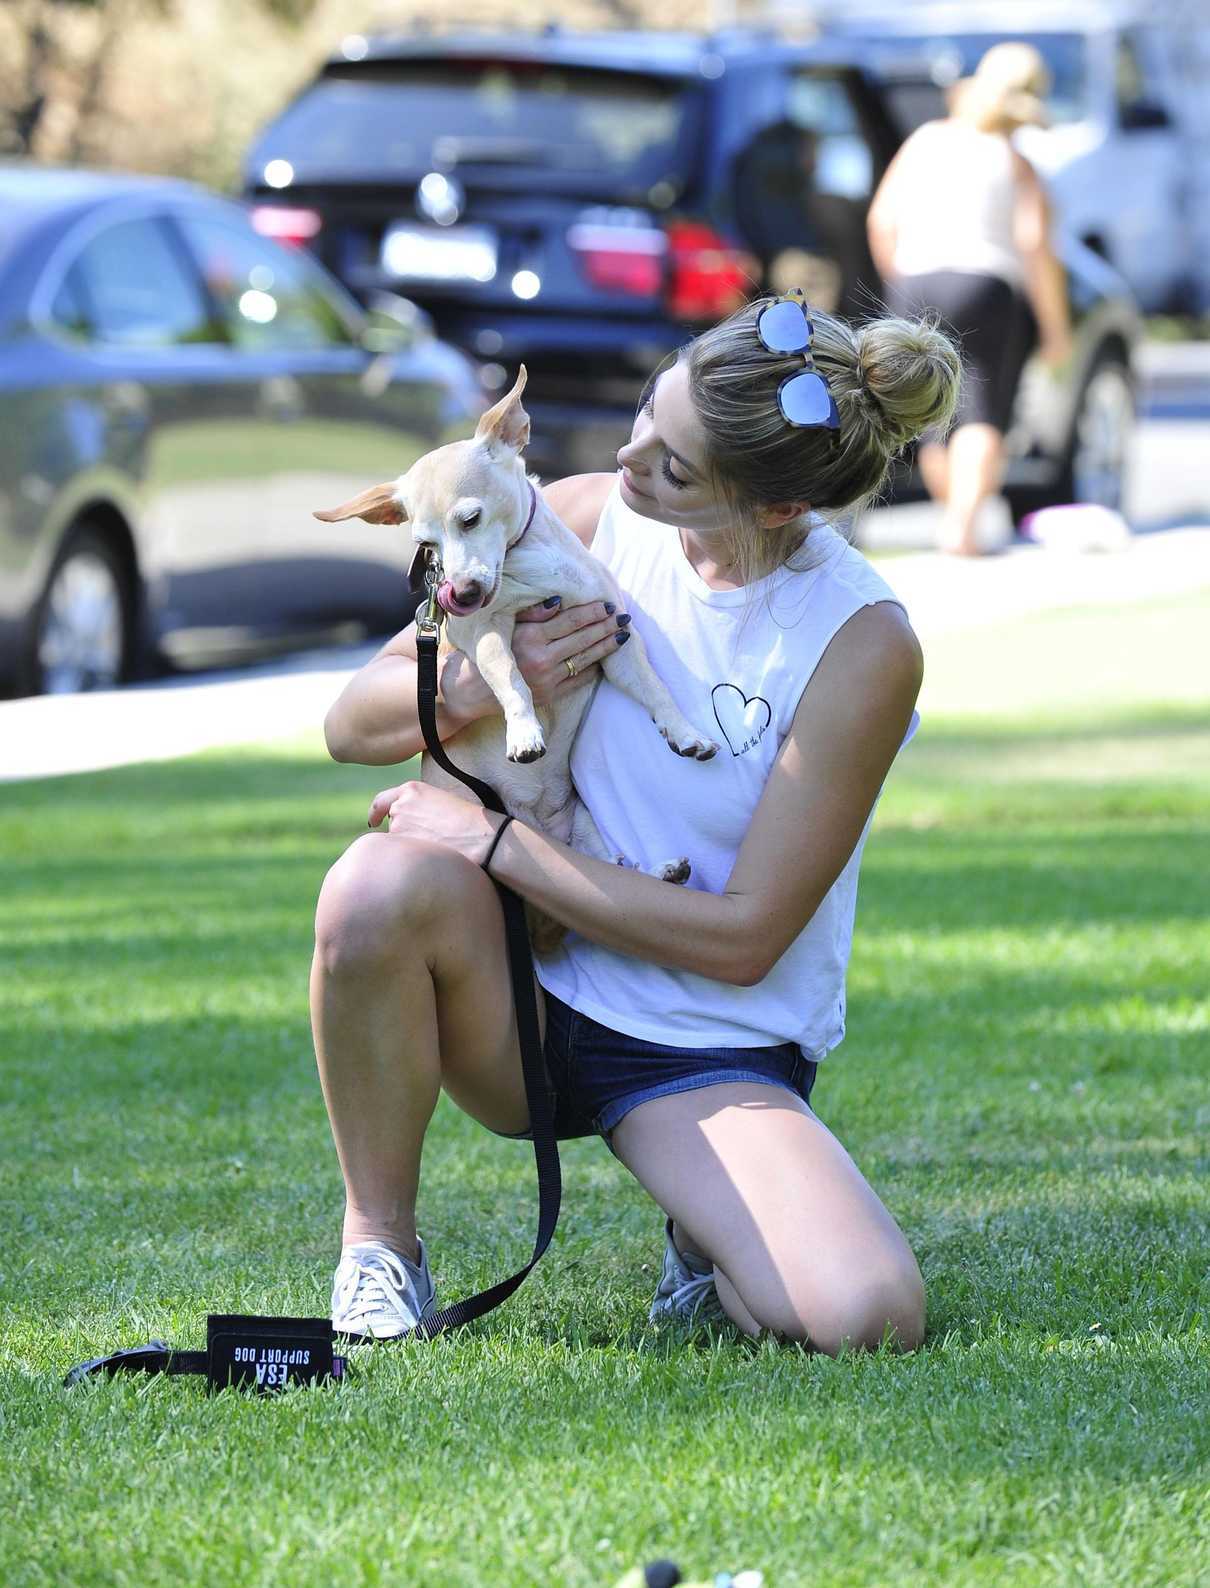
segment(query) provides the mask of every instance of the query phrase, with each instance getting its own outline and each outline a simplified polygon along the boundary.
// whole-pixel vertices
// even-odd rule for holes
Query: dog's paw
[[[682,885],[688,882],[691,875],[691,865],[686,856],[664,862],[655,868],[652,874],[660,880],[677,885]]]
[[[715,742],[697,734],[689,725],[678,731],[666,725],[657,724],[660,733],[674,753],[682,757],[703,761],[713,758],[719,750],[719,745]]]
[[[532,762],[542,757],[546,752],[545,741],[540,731],[536,727],[532,729],[521,728],[517,732],[509,731],[506,740],[506,754],[509,761],[522,764]]]

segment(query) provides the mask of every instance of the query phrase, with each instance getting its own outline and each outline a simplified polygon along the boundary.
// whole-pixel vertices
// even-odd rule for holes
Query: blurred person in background
[[[928,492],[945,509],[939,541],[944,551],[975,556],[990,545],[1000,517],[1000,542],[1008,527],[1007,508],[998,495],[1004,469],[1004,444],[1022,368],[1035,343],[1048,367],[1060,368],[1071,355],[1071,329],[1064,273],[1053,248],[1051,208],[1039,175],[1013,145],[1013,135],[1023,124],[1045,125],[1050,76],[1042,56],[1031,45],[1006,41],[985,53],[972,77],[954,86],[947,118],[924,123],[902,144],[871,201],[868,220],[871,255],[885,283],[890,310],[903,316],[935,311],[961,340],[966,371],[961,402],[948,441],[934,435],[919,446],[919,466]]]

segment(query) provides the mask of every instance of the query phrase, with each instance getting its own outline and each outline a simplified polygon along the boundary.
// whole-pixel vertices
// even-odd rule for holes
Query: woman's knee
[[[812,1309],[803,1321],[808,1325],[802,1338],[819,1351],[835,1357],[843,1348],[874,1351],[885,1342],[904,1352],[914,1351],[922,1343],[925,1332],[925,1303],[923,1283],[917,1270],[914,1274],[895,1271],[883,1276],[867,1276],[843,1297],[830,1300]]]
[[[424,923],[438,907],[447,908],[451,890],[457,887],[459,868],[468,864],[448,850],[383,834],[362,834],[327,872],[318,900],[315,927],[317,952],[326,971],[337,974],[346,969],[364,969],[378,962],[395,964],[408,946],[425,943]]]
[[[914,1261],[910,1269],[897,1265],[879,1273],[868,1271],[858,1276],[849,1275],[833,1286],[824,1285],[817,1268],[808,1266],[797,1283],[793,1276],[777,1285],[777,1293],[749,1299],[739,1286],[735,1287],[757,1323],[786,1340],[793,1340],[834,1357],[844,1348],[875,1351],[885,1340],[902,1351],[913,1351],[922,1343],[925,1332],[925,1299],[922,1279]]]

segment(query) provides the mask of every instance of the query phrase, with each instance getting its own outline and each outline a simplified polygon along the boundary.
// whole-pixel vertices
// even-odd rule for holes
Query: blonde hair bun
[[[861,385],[874,402],[883,421],[887,454],[894,453],[928,429],[947,429],[956,408],[961,380],[961,361],[952,341],[939,330],[935,320],[887,317],[856,327],[857,371]]]
[[[927,428],[948,426],[957,403],[961,372],[959,351],[938,327],[938,317],[876,319],[858,326],[837,315],[808,306],[814,329],[810,350],[811,363],[826,382],[838,409],[839,431],[823,426],[793,426],[783,417],[778,399],[782,384],[805,370],[802,352],[770,352],[757,334],[758,316],[775,297],[766,294],[697,337],[684,351],[690,396],[704,435],[707,469],[713,486],[729,509],[734,531],[727,551],[741,573],[777,566],[809,537],[809,525],[800,520],[763,525],[763,509],[771,505],[801,503],[817,515],[850,512],[875,499],[887,480],[892,456]]]

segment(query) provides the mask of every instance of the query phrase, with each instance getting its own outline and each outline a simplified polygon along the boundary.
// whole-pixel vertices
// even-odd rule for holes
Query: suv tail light
[[[310,242],[322,229],[322,217],[318,212],[307,208],[294,208],[272,205],[254,206],[250,217],[252,225],[259,233],[276,241],[293,246],[302,246]]]
[[[658,294],[663,283],[664,261],[669,245],[665,234],[655,227],[586,222],[581,222],[568,229],[567,240],[589,282],[602,290],[649,297]]]
[[[666,229],[671,267],[668,291],[668,310],[674,318],[687,321],[713,321],[726,317],[746,301],[752,288],[759,280],[759,265],[747,252],[729,245],[710,225],[696,221],[678,220],[669,222]]]

